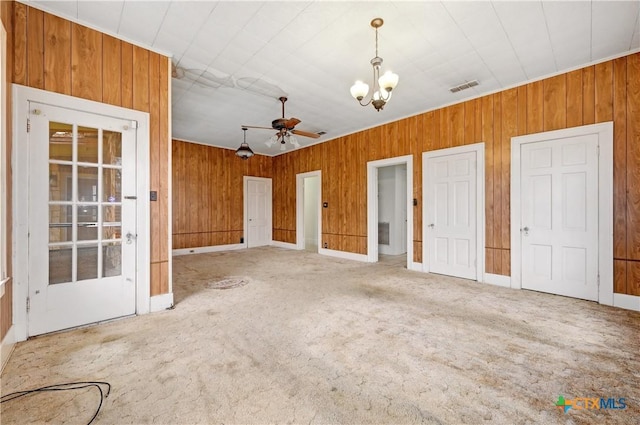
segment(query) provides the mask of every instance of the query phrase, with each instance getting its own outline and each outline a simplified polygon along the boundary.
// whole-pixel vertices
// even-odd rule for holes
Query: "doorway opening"
[[[413,155],[404,156],[368,162],[367,167],[367,207],[368,215],[367,238],[367,262],[374,262],[383,261],[393,264],[402,262],[409,269],[413,269],[413,210],[412,206],[413,182]]]
[[[322,223],[321,204],[321,171],[314,171],[296,175],[297,192],[296,196],[297,202],[296,244],[296,248],[300,250],[305,250],[318,253],[319,249],[319,242],[321,239]]]

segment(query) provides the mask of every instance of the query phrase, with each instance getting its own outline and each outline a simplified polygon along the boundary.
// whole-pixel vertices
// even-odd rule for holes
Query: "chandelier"
[[[270,138],[265,144],[269,148],[275,144],[280,142],[280,151],[285,151],[287,142],[291,144],[296,149],[300,147],[297,138],[293,136],[286,128],[281,130]]]
[[[255,154],[254,153],[249,146],[246,141],[246,133],[247,129],[246,127],[242,127],[244,140],[236,151],[236,155],[241,158],[241,159],[246,160],[253,156]]]
[[[378,29],[384,24],[383,19],[379,18],[374,18],[370,24],[375,30],[375,41],[376,45],[375,56],[370,62],[373,68],[373,90],[371,98],[365,103],[362,102],[369,92],[369,85],[359,80],[351,87],[350,91],[352,96],[359,102],[361,106],[367,106],[371,103],[377,111],[380,111],[391,98],[392,91],[397,85],[399,78],[397,74],[387,71],[380,77],[380,67],[383,61],[378,55]]]

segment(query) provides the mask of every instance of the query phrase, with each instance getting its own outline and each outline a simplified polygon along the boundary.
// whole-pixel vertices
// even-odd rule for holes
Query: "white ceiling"
[[[242,140],[241,124],[271,127],[271,121],[282,116],[278,96],[287,94],[286,116],[302,119],[297,129],[313,132],[327,131],[321,139],[298,138],[303,147],[459,101],[604,59],[640,49],[640,1],[536,1],[518,2],[496,1],[387,1],[383,2],[301,1],[57,1],[35,0],[26,3],[171,56],[184,75],[172,80],[172,137],[222,147],[237,148]],[[379,33],[379,55],[384,58],[383,70],[392,69],[401,79],[384,111],[376,112],[372,106],[363,109],[350,95],[349,88],[357,78],[372,85],[370,60],[375,54],[375,34],[369,23],[374,17],[382,17],[385,22]],[[279,147],[267,148],[264,143],[274,132],[266,130],[248,130],[247,140],[254,151],[268,155],[280,154]],[[449,88],[474,79],[481,83],[477,86],[452,95]]]

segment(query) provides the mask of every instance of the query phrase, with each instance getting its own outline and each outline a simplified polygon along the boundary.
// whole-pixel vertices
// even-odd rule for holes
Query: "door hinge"
[[[601,146],[597,145],[597,156],[601,155],[600,154],[600,147]]]
[[[598,290],[600,286],[600,274],[598,274],[597,276],[597,280]]]
[[[28,118],[27,117],[26,128],[27,133],[31,132],[30,131],[30,127],[31,127],[30,123],[30,119]]]
[[[29,313],[30,311],[30,297],[28,296],[26,300],[26,312]]]

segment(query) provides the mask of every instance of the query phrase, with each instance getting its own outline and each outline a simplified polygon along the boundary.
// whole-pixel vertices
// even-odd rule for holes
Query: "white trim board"
[[[378,262],[378,168],[389,166],[406,164],[406,173],[407,233],[406,237],[407,245],[407,262],[406,266],[409,270],[414,257],[413,252],[413,243],[414,239],[413,230],[413,155],[406,155],[397,157],[367,162],[367,247],[366,262]]]
[[[422,213],[422,226],[423,272],[430,272],[428,257],[427,234],[427,208],[425,208],[425,203],[428,195],[426,181],[427,176],[426,167],[427,160],[430,158],[472,152],[476,152],[476,279],[479,283],[484,281],[485,263],[485,146],[483,142],[473,144],[454,147],[425,152],[422,155],[422,174],[423,178],[422,187],[422,200],[423,204]]]
[[[613,306],[616,307],[640,312],[640,296],[635,296],[623,294],[613,293]]]
[[[511,286],[511,277],[509,276],[500,275],[488,273],[484,273],[484,283],[493,285],[498,286],[510,288]]]
[[[614,301],[613,286],[613,122],[595,124],[513,137],[511,143],[510,219],[511,223],[511,287],[521,289],[521,281],[522,269],[521,260],[522,252],[520,230],[522,226],[521,219],[521,158],[520,154],[522,145],[529,143],[594,134],[598,135],[599,154],[598,165],[599,185],[598,216],[599,223],[598,238],[599,253],[598,258],[598,267],[600,278],[598,300],[599,304],[613,305]]]
[[[323,248],[319,248],[318,253],[322,255],[350,260],[355,261],[364,262],[368,262],[368,256],[364,254],[360,254],[343,251],[340,251]]]
[[[294,250],[299,250],[298,246],[296,244],[279,241],[271,241],[270,247],[271,246],[279,248]]]
[[[15,347],[16,342],[15,337],[15,326],[11,326],[8,331],[4,338],[0,343],[0,372],[1,374],[10,357]]]
[[[150,297],[150,312],[155,312],[164,310],[169,309],[174,306],[174,300],[173,293],[163,294]]]
[[[178,249],[174,249],[172,252],[172,256],[177,256],[206,253],[226,251],[242,249],[246,248],[246,244],[236,244],[220,245],[199,247]]]
[[[150,312],[150,209],[149,190],[150,185],[149,158],[149,113],[115,106],[32,88],[13,84],[13,124],[14,148],[12,154],[14,200],[13,205],[13,268],[14,272],[13,283],[13,316],[16,342],[27,339],[27,316],[25,306],[28,293],[28,268],[26,264],[28,256],[28,214],[22,213],[28,210],[28,193],[24,190],[28,185],[29,178],[28,159],[28,134],[26,130],[29,111],[29,102],[34,102],[138,122],[136,154],[137,158],[136,185],[136,195],[138,199],[136,216],[138,237],[137,252],[138,264],[137,269],[136,314],[145,314]]]

